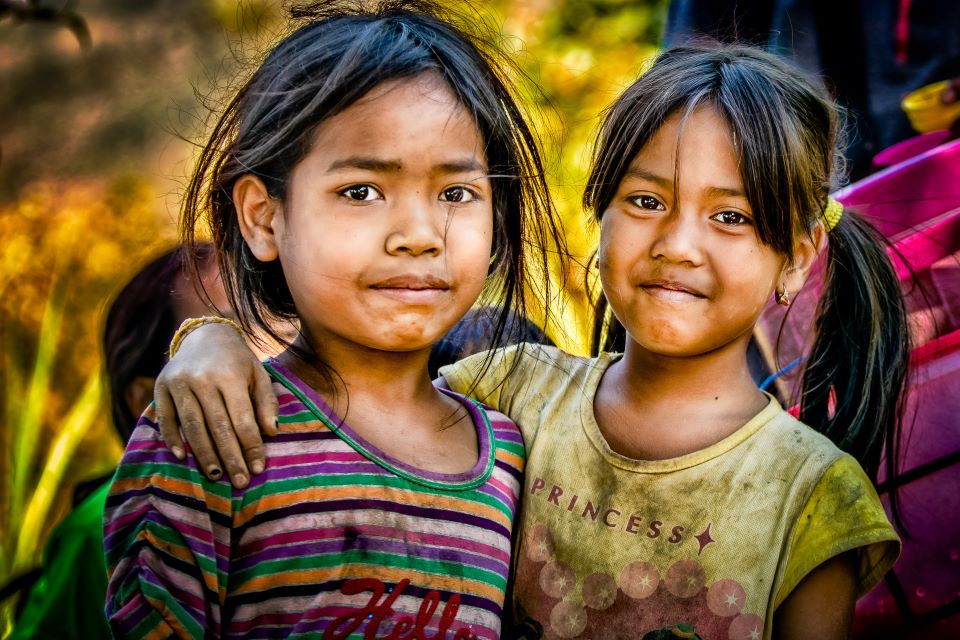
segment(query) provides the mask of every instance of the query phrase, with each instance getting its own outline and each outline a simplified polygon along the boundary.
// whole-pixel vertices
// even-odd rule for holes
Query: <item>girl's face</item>
[[[311,149],[292,172],[285,204],[258,197],[259,179],[245,175],[234,190],[238,210],[251,209],[244,234],[250,248],[261,261],[279,258],[304,329],[322,352],[347,343],[371,349],[395,352],[425,350],[457,322],[477,299],[485,282],[491,251],[493,216],[484,143],[469,112],[462,106],[439,76],[429,75],[383,83],[346,110],[321,122],[314,134]],[[241,200],[247,187],[252,189],[250,207],[242,207]]]
[[[671,115],[635,158],[601,220],[600,272],[603,289],[615,314],[637,346],[652,353],[678,357],[695,356],[738,345],[745,349],[756,320],[785,278],[789,291],[802,275],[787,267],[787,259],[759,241],[753,223],[754,213],[747,201],[729,126],[712,107],[698,107],[681,127],[681,115]]]

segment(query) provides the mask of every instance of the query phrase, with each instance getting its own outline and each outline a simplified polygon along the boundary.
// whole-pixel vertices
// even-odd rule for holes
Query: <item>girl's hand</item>
[[[176,354],[167,364],[158,376],[155,387],[155,400],[160,431],[167,446],[177,458],[183,459],[186,454],[180,430],[197,460],[199,468],[213,481],[222,476],[221,460],[234,487],[243,488],[248,484],[250,472],[259,473],[264,469],[264,452],[260,430],[270,435],[276,435],[278,407],[269,376],[246,344],[233,328],[222,324],[206,324],[195,329],[185,338]]]

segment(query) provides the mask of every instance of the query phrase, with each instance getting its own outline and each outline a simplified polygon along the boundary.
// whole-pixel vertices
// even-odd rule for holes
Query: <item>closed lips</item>
[[[389,278],[379,281],[371,286],[376,289],[392,289],[421,290],[446,290],[450,288],[449,283],[442,278],[431,275],[403,275]]]
[[[706,295],[694,288],[675,281],[658,280],[641,283],[640,287],[653,294],[661,292],[668,295],[675,294],[688,295],[700,298],[706,298]]]

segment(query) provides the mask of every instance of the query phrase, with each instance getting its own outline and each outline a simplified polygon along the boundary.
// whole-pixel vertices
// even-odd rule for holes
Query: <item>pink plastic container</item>
[[[891,146],[875,155],[873,159],[874,166],[879,169],[886,168],[904,161],[930,150],[947,142],[951,132],[943,130],[919,135],[905,140]]]
[[[913,640],[925,638],[960,637],[960,409],[960,141],[953,141],[922,152],[837,192],[835,197],[865,215],[891,240],[903,257],[894,260],[907,294],[915,348],[912,360],[913,383],[907,405],[904,452],[900,474],[894,479],[880,478],[883,499],[892,487],[898,487],[902,512],[912,538],[904,540],[902,556],[882,583],[858,602],[854,638]],[[803,290],[795,298],[778,339],[785,308],[771,304],[756,331],[759,345],[775,369],[808,352],[822,269],[815,269]],[[776,381],[779,394],[795,400],[800,375],[796,369]],[[914,271],[927,296],[919,295],[911,283],[910,268]]]

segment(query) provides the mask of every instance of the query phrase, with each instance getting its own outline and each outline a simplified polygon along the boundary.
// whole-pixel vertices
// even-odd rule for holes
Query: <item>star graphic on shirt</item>
[[[564,622],[570,630],[581,628],[584,624],[584,620],[585,612],[581,610],[575,610],[569,612]]]
[[[725,600],[725,604],[729,607],[736,607],[738,604],[738,598],[736,594],[731,593],[726,595]]]
[[[650,576],[645,575],[638,581],[643,588],[645,590],[651,587],[652,583]]]
[[[761,632],[760,629],[756,627],[750,630],[749,635],[750,640],[760,640],[761,636]]]
[[[695,536],[699,544],[698,556],[700,555],[705,547],[712,543],[716,542],[710,535],[712,523],[708,523],[706,529],[701,533]]]

